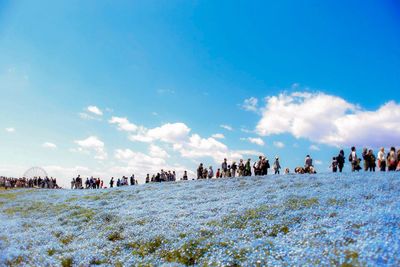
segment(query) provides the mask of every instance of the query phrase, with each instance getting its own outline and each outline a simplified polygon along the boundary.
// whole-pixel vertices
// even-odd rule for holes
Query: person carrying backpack
[[[358,159],[356,152],[356,148],[354,146],[351,148],[351,152],[349,156],[349,162],[351,162],[352,170],[352,172],[359,171],[360,167],[359,165],[360,161],[360,159]]]
[[[364,171],[368,171],[370,169],[369,162],[370,162],[368,150],[367,148],[364,148],[362,153],[362,157],[364,161]]]

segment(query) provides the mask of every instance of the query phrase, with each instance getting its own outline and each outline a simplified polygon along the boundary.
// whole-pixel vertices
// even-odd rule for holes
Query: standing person
[[[188,177],[187,172],[185,169],[183,176],[183,180],[188,180]]]
[[[150,183],[150,177],[148,173],[146,176],[145,183]]]
[[[368,155],[367,160],[369,161],[368,164],[368,168],[370,172],[375,172],[376,164],[376,158],[374,154],[372,149],[371,148],[368,152]]]
[[[248,159],[245,165],[244,177],[245,176],[250,176],[252,175],[251,170],[251,159]]]
[[[336,156],[339,172],[341,173],[343,169],[345,161],[345,155],[343,150],[340,150],[340,151],[337,157]]]
[[[113,188],[114,182],[114,177],[112,177],[109,184],[110,184],[110,188]]]
[[[243,162],[243,158],[242,160],[241,158],[238,166],[238,176],[240,177],[244,176],[244,172],[245,166]]]
[[[130,178],[130,183],[131,187],[133,185],[135,185],[135,177],[133,173],[132,176]]]
[[[218,168],[216,174],[216,178],[220,178],[221,176],[220,168]]]
[[[231,166],[231,173],[232,177],[236,177],[236,175],[237,165],[235,161],[234,160]]]
[[[359,171],[360,167],[359,164],[359,160],[356,153],[356,148],[354,146],[351,148],[351,152],[349,156],[349,162],[351,162],[352,170],[352,172]]]
[[[362,153],[362,157],[364,161],[364,171],[368,171],[370,169],[369,162],[370,162],[369,157],[368,149],[366,148],[364,148]]]
[[[266,159],[268,158],[264,156],[262,160],[261,169],[261,175],[266,176],[264,175],[268,175],[268,171],[270,167],[270,164],[268,159]]]
[[[338,166],[338,162],[336,157],[333,157],[330,168],[332,168],[332,170],[335,174],[337,172]]]
[[[102,179],[100,183],[100,188],[102,189],[104,186],[104,181]]]
[[[221,165],[221,168],[223,177],[226,177],[227,175],[228,167],[227,160],[226,157]]]
[[[214,172],[212,166],[209,166],[208,177],[209,179],[213,178],[214,174]]]
[[[311,167],[313,167],[313,161],[311,157],[309,156],[311,155],[307,155],[305,159],[305,163],[304,166],[305,166],[304,168],[306,173],[310,173]]]
[[[397,166],[397,158],[396,151],[394,147],[391,147],[390,151],[387,158],[388,162],[388,170],[391,171],[395,171]]]
[[[377,156],[378,162],[378,167],[380,171],[385,172],[386,170],[386,165],[385,152],[383,147],[381,147],[380,151],[379,151]]]
[[[11,184],[10,180],[6,178],[5,181],[5,190],[10,189],[11,188]]]
[[[71,189],[74,189],[76,181],[75,182],[75,178],[73,178],[71,182]]]
[[[280,157],[276,156],[275,161],[273,166],[275,174],[276,176],[276,174],[280,174],[280,170],[281,168],[279,160],[279,158]]]
[[[200,163],[199,167],[197,169],[197,179],[201,179],[203,174],[203,163]]]

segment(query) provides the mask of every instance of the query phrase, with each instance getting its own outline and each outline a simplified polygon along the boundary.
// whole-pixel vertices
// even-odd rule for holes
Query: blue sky
[[[400,30],[400,6],[397,1],[304,1],[256,1],[246,2],[232,1],[109,1],[0,1],[0,94],[2,101],[0,122],[1,170],[4,174],[18,176],[32,165],[46,166],[50,173],[65,178],[79,172],[105,176],[148,172],[141,170],[152,166],[194,170],[198,162],[216,165],[216,155],[239,156],[256,158],[256,152],[262,152],[270,158],[280,154],[284,166],[293,167],[301,164],[305,155],[309,153],[321,164],[316,168],[326,172],[331,157],[339,147],[347,148],[351,144],[373,147],[399,145]],[[125,118],[136,127],[130,131],[118,130],[118,124],[109,123],[112,118]],[[103,115],[98,115],[88,110],[89,105],[97,107]],[[146,137],[146,142],[133,140],[132,135]],[[219,125],[230,125],[233,131],[223,129]],[[213,138],[213,134],[223,134],[225,138]],[[138,158],[144,161],[137,165]]]

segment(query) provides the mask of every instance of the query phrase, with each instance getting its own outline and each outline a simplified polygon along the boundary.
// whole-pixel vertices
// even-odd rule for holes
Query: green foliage
[[[162,258],[168,262],[173,262],[182,264],[187,266],[191,266],[197,264],[201,259],[208,251],[211,245],[202,246],[199,240],[191,240],[183,244],[180,248],[162,252]]]
[[[53,249],[49,249],[48,248],[47,253],[49,256],[53,256],[56,252],[56,250],[52,248]]]
[[[123,240],[123,239],[122,235],[118,232],[112,232],[112,233],[108,235],[107,239],[110,241],[114,242],[116,241]]]
[[[285,207],[286,207],[291,210],[297,210],[305,208],[309,208],[315,206],[319,204],[319,202],[317,198],[299,198],[295,197],[297,198],[292,198],[288,199],[285,203]]]
[[[131,242],[127,244],[127,247],[133,250],[132,252],[134,255],[138,255],[142,257],[149,255],[154,253],[165,244],[167,243],[167,241],[164,237],[158,236],[146,242]]]
[[[74,237],[73,235],[67,235],[65,236],[60,238],[60,242],[64,245],[68,245],[69,244],[73,241]]]
[[[73,265],[73,259],[69,257],[70,258],[63,258],[61,261],[61,266],[64,267],[72,267]]]

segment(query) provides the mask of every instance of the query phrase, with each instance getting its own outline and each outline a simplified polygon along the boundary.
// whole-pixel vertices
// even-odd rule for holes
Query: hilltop
[[[0,192],[0,218],[1,222],[0,245],[0,265],[72,266],[105,265],[124,266],[135,265],[197,265],[201,266],[330,265],[354,266],[361,265],[400,265],[400,181],[397,174],[381,173],[361,174],[330,174],[274,176],[195,181],[155,184],[100,190],[12,190]]]

